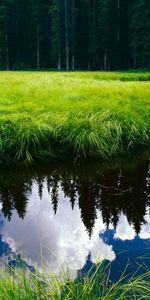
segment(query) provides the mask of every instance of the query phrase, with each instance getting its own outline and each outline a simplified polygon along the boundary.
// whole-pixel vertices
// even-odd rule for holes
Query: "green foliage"
[[[48,73],[28,72],[5,72],[7,73],[0,72],[0,155],[1,161],[6,161],[10,160],[31,162],[37,159],[51,159],[58,158],[70,155],[72,157],[109,157],[121,153],[127,152],[139,145],[148,145],[150,136],[150,103],[149,94],[150,86],[148,81],[150,77],[149,73],[135,72],[125,73],[117,72],[113,73],[109,72],[94,72],[62,73],[52,72]]]

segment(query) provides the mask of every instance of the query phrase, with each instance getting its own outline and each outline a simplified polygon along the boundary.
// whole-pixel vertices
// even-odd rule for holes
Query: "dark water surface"
[[[2,259],[7,258],[10,264],[15,264],[15,255],[20,262],[22,259],[26,262],[26,266],[31,268],[38,264],[41,268],[41,252],[47,263],[57,272],[61,264],[67,263],[69,270],[73,272],[78,270],[78,274],[84,274],[92,264],[96,263],[100,259],[105,259],[112,262],[111,273],[112,279],[116,280],[120,275],[129,261],[128,272],[133,273],[139,263],[150,267],[150,160],[147,158],[140,160],[136,158],[129,161],[117,163],[113,162],[108,165],[103,165],[97,162],[90,161],[77,164],[62,163],[58,165],[56,163],[41,165],[37,167],[32,166],[28,168],[22,167],[18,169],[12,168],[1,168],[0,173],[0,255]]]

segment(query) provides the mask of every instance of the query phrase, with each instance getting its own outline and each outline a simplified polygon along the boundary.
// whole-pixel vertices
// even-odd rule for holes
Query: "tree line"
[[[26,69],[31,68],[42,69],[46,68],[72,70],[78,69],[101,70],[148,68],[150,65],[150,0],[0,0],[0,69]]]

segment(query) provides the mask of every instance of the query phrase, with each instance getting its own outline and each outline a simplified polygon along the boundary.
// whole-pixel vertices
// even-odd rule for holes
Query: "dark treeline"
[[[149,66],[150,62],[150,0],[0,0],[0,69],[8,69],[49,68],[53,68],[70,70],[81,69],[87,69],[91,70],[98,69],[104,70],[136,68],[144,68]]]

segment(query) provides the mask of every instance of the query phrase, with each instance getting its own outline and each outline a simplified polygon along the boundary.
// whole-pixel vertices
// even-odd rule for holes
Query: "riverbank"
[[[85,157],[100,157],[107,158],[124,153],[130,152],[137,147],[149,145],[150,139],[150,73],[134,72],[60,72],[0,72],[0,158],[1,162],[15,161],[26,161],[31,162],[37,160],[56,159],[70,157],[74,158]]]

